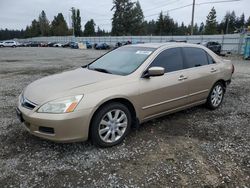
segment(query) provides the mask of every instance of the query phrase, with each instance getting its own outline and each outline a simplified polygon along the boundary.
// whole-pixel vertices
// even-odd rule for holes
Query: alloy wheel
[[[222,87],[221,85],[217,85],[212,91],[211,98],[211,102],[214,107],[218,107],[221,103],[223,98],[223,92],[224,92]]]
[[[101,139],[103,141],[107,143],[113,143],[120,139],[124,134],[125,133],[128,126],[128,118],[125,112],[119,109],[115,109],[110,111],[109,111],[104,115],[99,124],[99,127],[98,132]]]

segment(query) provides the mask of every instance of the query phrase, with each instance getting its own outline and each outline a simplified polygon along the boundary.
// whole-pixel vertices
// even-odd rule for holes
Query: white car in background
[[[56,43],[52,46],[55,47],[62,47],[62,44],[60,43]]]
[[[0,42],[0,47],[14,47],[14,48],[18,46],[17,42],[13,41],[4,41]]]

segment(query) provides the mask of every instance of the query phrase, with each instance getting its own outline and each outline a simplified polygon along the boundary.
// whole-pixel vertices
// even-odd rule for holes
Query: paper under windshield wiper
[[[111,72],[105,69],[101,68],[88,68],[91,70],[99,71],[100,72],[112,74]]]

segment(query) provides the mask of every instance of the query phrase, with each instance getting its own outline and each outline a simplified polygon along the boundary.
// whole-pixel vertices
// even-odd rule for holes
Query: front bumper
[[[23,121],[26,129],[32,134],[39,137],[57,142],[71,142],[84,141],[88,139],[89,128],[91,113],[91,109],[88,109],[71,112],[72,113],[59,114],[37,113],[36,109],[30,110],[24,107],[19,103],[17,109],[17,113],[19,120]]]

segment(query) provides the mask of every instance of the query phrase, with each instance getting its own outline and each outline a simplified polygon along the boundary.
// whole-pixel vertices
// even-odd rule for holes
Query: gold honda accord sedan
[[[103,147],[107,147],[115,145],[123,141],[133,125],[137,125],[145,121],[194,106],[205,104],[211,109],[216,109],[221,105],[227,85],[230,83],[234,68],[231,62],[222,59],[208,49],[199,45],[180,43],[152,43],[150,44],[141,44],[125,46],[114,50],[108,53],[89,64],[78,69],[46,77],[32,83],[25,88],[19,97],[18,105],[16,109],[18,117],[24,123],[26,128],[31,134],[47,139],[59,142],[65,142],[84,141],[90,138],[94,144]]]

